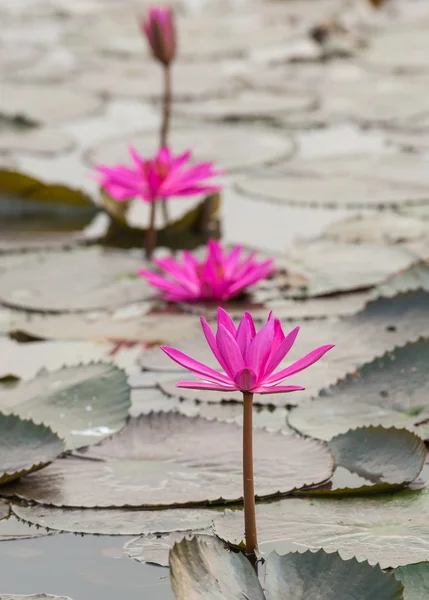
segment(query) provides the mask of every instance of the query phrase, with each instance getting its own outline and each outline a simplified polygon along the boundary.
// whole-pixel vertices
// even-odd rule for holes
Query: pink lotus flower
[[[274,372],[292,347],[299,331],[298,326],[285,336],[282,329],[281,322],[270,313],[266,324],[257,333],[250,313],[245,313],[237,328],[230,316],[222,308],[218,308],[217,323],[218,327],[216,336],[205,319],[201,318],[202,328],[207,341],[223,372],[219,372],[195,360],[178,350],[165,346],[160,347],[171,359],[205,381],[187,381],[178,383],[176,387],[209,390],[239,391],[251,393],[269,394],[281,392],[291,392],[306,389],[299,386],[278,386],[282,381],[309,367],[320,359],[334,345],[327,345],[319,347],[286,368]]]
[[[256,262],[254,251],[245,258],[241,260],[242,246],[236,246],[229,253],[225,253],[220,244],[214,240],[209,240],[207,247],[207,256],[203,261],[199,261],[188,251],[183,252],[181,261],[173,258],[155,259],[155,264],[167,274],[163,276],[147,270],[140,270],[138,275],[144,276],[151,285],[161,290],[163,299],[174,302],[193,301],[220,301],[227,300],[237,295],[249,286],[271,275],[274,271],[272,258],[262,262]]]
[[[188,167],[184,166],[191,159],[191,152],[188,151],[181,155],[174,157],[168,147],[161,148],[153,159],[147,160],[143,159],[134,148],[130,147],[130,153],[134,164],[133,168],[123,165],[111,167],[104,165],[96,165],[101,186],[117,201],[123,201],[140,196],[145,201],[151,203],[158,200],[176,196],[190,196],[218,191],[222,188],[218,185],[207,185],[205,180],[221,174],[221,171],[215,171],[212,163],[198,163]]]
[[[169,65],[174,60],[176,52],[176,35],[172,9],[169,7],[155,7],[149,9],[145,17],[142,21],[140,25],[142,31],[145,35],[148,41],[152,53],[155,58],[165,65]]]

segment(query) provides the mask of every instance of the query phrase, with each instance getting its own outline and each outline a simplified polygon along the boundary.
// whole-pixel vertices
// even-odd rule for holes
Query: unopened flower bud
[[[165,65],[169,65],[174,60],[176,52],[176,37],[173,13],[171,7],[158,7],[149,9],[141,24],[141,28],[147,39],[152,53],[155,58]]]

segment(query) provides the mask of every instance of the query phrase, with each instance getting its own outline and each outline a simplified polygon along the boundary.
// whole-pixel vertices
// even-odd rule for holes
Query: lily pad
[[[429,560],[429,493],[422,491],[401,491],[394,494],[383,494],[366,497],[342,498],[291,498],[268,504],[257,505],[256,512],[258,527],[259,550],[265,555],[274,550],[279,553],[294,551],[315,550],[322,548],[327,552],[338,551],[343,559],[355,557],[360,561],[366,560],[371,564],[379,563],[381,568],[395,567]],[[237,545],[243,540],[243,511],[227,511],[224,515],[214,519],[214,530],[219,537]]]
[[[429,235],[429,224],[419,219],[385,211],[378,215],[376,219],[372,216],[355,216],[331,225],[323,234],[323,238],[343,243],[360,243],[364,242],[388,244],[394,244],[413,240],[420,239]]]
[[[406,27],[393,29],[388,28],[387,31],[380,32],[374,38],[368,48],[363,55],[364,61],[369,65],[379,68],[383,68],[398,72],[427,70],[428,66],[423,57],[429,50],[429,44],[426,32],[426,28]]]
[[[118,430],[124,425],[130,405],[130,392],[124,372],[111,364],[103,363],[94,363],[89,365],[83,365],[66,368],[52,372],[42,371],[35,379],[21,383],[11,389],[0,390],[0,409],[4,412],[13,413],[24,419],[30,418],[37,422],[47,424],[65,440],[67,449],[80,447],[98,442]]]
[[[219,600],[223,598],[245,598],[249,600],[281,600],[285,598],[292,600],[330,600],[335,597],[344,600],[402,600],[403,585],[392,575],[383,573],[378,566],[372,567],[366,563],[360,563],[355,559],[344,561],[337,552],[328,554],[322,550],[316,552],[294,553],[281,556],[274,552],[268,556],[265,567],[264,591],[249,561],[243,554],[229,551],[221,541],[216,538],[209,540],[196,537],[190,539],[185,539],[174,546],[170,553],[171,582],[177,600]],[[345,587],[344,582],[354,583]]]
[[[3,82],[2,93],[0,100],[0,113],[11,116],[21,115],[38,123],[49,124],[57,123],[89,115],[102,107],[102,101],[99,97],[81,91],[77,91],[62,85],[58,85],[43,83],[43,85],[35,84],[24,84],[8,82]]]
[[[194,159],[198,161],[214,161],[218,167],[231,171],[242,169],[249,169],[276,161],[286,160],[293,155],[295,148],[292,139],[286,135],[256,127],[251,127],[240,125],[208,125],[202,126],[190,125],[173,128],[170,134],[170,144],[178,153],[189,148],[195,149]],[[153,155],[159,145],[158,132],[142,132],[122,138],[109,140],[94,148],[87,156],[87,160],[92,164],[97,163],[112,164],[124,162],[124,158],[128,156],[128,145],[134,145],[142,155]]]
[[[416,255],[404,248],[397,246],[380,246],[368,243],[356,245],[335,243],[335,242],[319,240],[310,243],[296,245],[284,261],[286,267],[301,273],[310,280],[305,290],[291,290],[286,293],[292,296],[322,296],[341,292],[367,289],[381,282],[394,272],[409,266],[416,260]]]
[[[72,600],[68,597],[62,596],[55,596],[42,593],[42,594],[25,595],[5,594],[0,594],[0,600]]]
[[[13,514],[17,516],[21,521],[51,530],[83,534],[118,535],[164,535],[176,532],[185,532],[211,528],[214,513],[218,515],[218,510],[212,509],[193,509],[147,510],[142,511],[118,509],[114,510],[92,509],[68,509],[49,507],[38,505],[12,505]]]
[[[77,249],[71,252],[54,252],[44,255],[38,255],[26,262],[25,266],[10,271],[0,276],[0,300],[7,305],[23,309],[44,312],[75,312],[99,309],[114,308],[150,297],[153,292],[144,279],[136,276],[136,272],[145,265],[141,257],[125,252],[106,250],[95,248]],[[57,292],[52,295],[52,289]]]
[[[319,439],[328,440],[337,435],[360,426],[371,425],[389,427],[403,427],[413,430],[425,440],[429,434],[426,421],[429,417],[429,410],[427,399],[429,380],[426,367],[426,359],[429,348],[429,340],[422,339],[393,350],[365,364],[330,388],[323,390],[315,401],[306,401],[290,413],[289,422],[291,426],[301,432]]]
[[[328,175],[321,172],[317,173],[312,172],[312,165],[310,161],[302,170],[296,169],[290,169],[284,172],[273,170],[264,174],[253,174],[238,181],[235,186],[237,191],[251,199],[282,205],[291,205],[313,207],[358,209],[367,208],[396,208],[406,204],[421,204],[428,201],[429,197],[426,189],[416,183],[401,182],[394,186],[393,182],[378,180],[373,177],[356,174],[348,174],[343,166]]]
[[[206,420],[198,417],[189,418],[177,413],[152,413],[129,421],[127,427],[104,443],[84,453],[83,458],[61,459],[36,477],[29,477],[17,484],[3,487],[2,494],[8,497],[18,497],[48,505],[75,507],[146,507],[199,504],[240,500],[242,492],[241,428],[234,424]],[[262,497],[284,492],[328,479],[332,473],[333,459],[328,450],[318,442],[298,437],[289,432],[277,433],[256,429],[254,437],[256,494]],[[273,453],[278,457],[272,461]],[[198,454],[194,451],[198,444]]]
[[[5,152],[25,153],[46,156],[50,156],[72,150],[74,146],[74,141],[64,133],[48,128],[42,128],[18,130],[10,129],[3,130],[0,123],[0,151]]]
[[[188,103],[176,106],[176,113],[184,117],[227,121],[267,119],[272,120],[277,116],[297,112],[304,112],[316,107],[317,100],[309,92],[291,89],[282,95],[267,91],[257,91],[245,90],[231,97],[201,100],[196,103]]]
[[[31,524],[20,521],[12,514],[7,518],[0,520],[0,542],[6,542],[16,540],[24,540],[47,536],[49,532],[41,526],[36,527]]]
[[[429,291],[429,264],[424,261],[419,261],[407,268],[392,275],[379,285],[377,287],[372,293],[373,298],[384,297],[393,297],[398,294],[413,290],[422,290]]]
[[[210,529],[205,532],[175,532],[162,536],[157,536],[153,535],[143,536],[126,543],[123,549],[129,557],[141,563],[145,563],[154,564],[165,567],[169,567],[169,553],[175,544],[184,539],[188,539],[192,536],[203,540],[210,541],[213,537],[210,533]]]
[[[429,594],[429,562],[421,563],[400,567],[394,571],[394,575],[398,580],[402,582],[405,587],[404,600],[426,600]]]
[[[0,443],[2,447],[0,466],[0,484],[3,484],[44,468],[64,452],[65,448],[64,442],[50,428],[32,421],[23,419],[14,415],[7,415],[0,413]]]
[[[81,192],[62,185],[45,184],[41,181],[18,172],[1,170],[0,175],[0,214],[2,226],[0,230],[1,236],[0,251],[34,249],[66,246],[90,241],[91,237],[81,230],[88,226],[99,210],[87,195]]]
[[[333,438],[328,445],[334,456],[336,467],[336,471],[331,481],[324,485],[308,492],[312,494],[323,494],[327,495],[336,494],[383,492],[403,487],[417,478],[424,466],[426,457],[426,448],[424,442],[415,434],[405,429],[375,427],[370,426],[348,431]],[[358,479],[345,487],[343,481],[345,472],[346,479],[349,473],[357,475]]]

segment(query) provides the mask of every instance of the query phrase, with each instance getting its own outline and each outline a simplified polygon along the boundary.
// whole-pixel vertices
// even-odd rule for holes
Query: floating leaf
[[[360,563],[355,559],[343,560],[338,553],[327,554],[322,549],[315,553],[308,551],[302,554],[294,553],[280,556],[274,552],[268,556],[265,567],[264,592],[250,563],[243,554],[229,551],[221,541],[216,538],[209,540],[195,537],[178,542],[170,552],[171,583],[177,600],[220,600],[224,598],[245,598],[249,600],[308,600],[331,600],[335,598],[346,600],[402,600],[403,587],[393,574],[384,574],[378,566],[372,567],[367,563]]]
[[[418,436],[407,430],[401,429],[376,427],[370,426],[348,431],[333,438],[328,445],[334,456],[337,469],[330,483],[308,491],[312,494],[326,494],[371,493],[396,489],[414,481],[423,469],[426,457],[426,448],[424,443]],[[347,487],[336,481],[337,471],[342,471],[338,479],[343,475],[342,469],[358,476],[360,481]]]
[[[143,536],[126,543],[123,549],[129,557],[141,563],[148,563],[166,567],[169,567],[169,553],[175,544],[184,539],[188,539],[191,535],[210,542],[213,537],[210,533],[210,529],[205,532],[173,532],[168,535],[160,536],[151,535],[147,536]]]
[[[46,184],[39,180],[15,171],[0,170],[0,210],[1,232],[0,250],[19,250],[67,246],[82,242],[88,242],[91,238],[80,230],[88,225],[99,211],[97,207],[86,194],[63,185]]]
[[[8,517],[10,512],[10,506],[8,503],[0,501],[0,520],[2,520]]]
[[[405,588],[404,600],[427,600],[429,593],[429,562],[413,564],[395,569],[394,574],[397,579],[402,582]]]
[[[65,449],[64,442],[48,427],[42,424],[38,425],[32,421],[23,419],[14,415],[0,414],[0,453],[1,457],[0,464],[0,485],[44,468],[59,456]]]
[[[30,524],[18,520],[12,513],[8,518],[2,519],[0,521],[0,542],[5,542],[15,540],[22,540],[43,537],[49,535],[49,532],[41,526],[35,527]]]
[[[12,505],[12,512],[22,521],[51,530],[83,534],[118,535],[164,535],[174,532],[185,532],[210,528],[213,520],[213,515],[219,513],[219,509],[184,508],[178,509],[148,510],[140,511],[120,509],[113,510],[93,509],[66,509],[36,505],[18,505]]]
[[[381,494],[368,497],[334,498],[291,498],[267,504],[256,505],[256,515],[258,526],[259,549],[265,555],[274,550],[280,553],[298,551],[323,549],[328,552],[339,551],[344,560],[355,556],[359,561],[366,560],[371,564],[380,563],[381,568],[395,567],[429,560],[429,493],[425,491],[400,491],[393,494]],[[241,510],[234,511],[228,510],[224,515],[214,519],[214,532],[221,538],[237,545],[243,541],[243,515]]]
[[[398,294],[414,290],[422,290],[429,291],[429,264],[424,261],[419,261],[405,269],[398,272],[392,275],[379,285],[377,287],[372,294],[374,298],[383,297],[393,297]]]
[[[251,199],[277,204],[331,208],[338,207],[351,209],[374,208],[395,208],[405,204],[420,204],[428,200],[423,187],[416,184],[406,183],[395,185],[391,182],[378,180],[358,175],[341,172],[323,173],[312,173],[312,164],[311,162],[301,170],[295,169],[280,173],[278,169],[262,174],[253,174],[237,182],[236,187],[237,191]]]
[[[0,594],[0,600],[72,600],[68,597],[62,596],[56,596],[40,593],[42,594],[26,595],[4,594]]]
[[[30,418],[39,423],[46,423],[64,440],[68,449],[96,443],[118,430],[124,425],[130,405],[130,391],[124,372],[111,364],[103,363],[95,363],[88,365],[83,365],[65,368],[52,372],[42,371],[35,379],[21,383],[12,389],[0,390],[0,409],[4,412],[11,412],[25,419]]]
[[[292,411],[289,417],[290,425],[301,432],[319,439],[328,440],[337,435],[360,426],[375,425],[402,427],[413,430],[425,440],[429,433],[426,422],[429,417],[427,398],[429,386],[429,378],[427,368],[427,357],[429,350],[429,340],[422,339],[405,345],[367,363],[328,389],[321,392],[319,398],[314,401],[307,401]]]
[[[133,507],[166,506],[240,500],[242,492],[241,428],[234,424],[187,417],[176,413],[152,413],[129,421],[126,428],[105,442],[82,454],[86,458],[60,459],[36,477],[30,477],[16,484],[4,487],[2,492],[6,497],[15,496],[49,505],[75,507]],[[255,429],[255,478],[257,496],[264,497],[323,481],[331,477],[333,466],[332,456],[326,448],[313,440],[298,437],[289,432],[276,433]]]
[[[137,271],[145,266],[142,258],[131,253],[95,248],[77,249],[70,252],[54,252],[44,255],[36,255],[19,268],[7,271],[0,276],[0,300],[6,304],[16,308],[45,312],[87,311],[106,308],[115,308],[151,297],[152,291],[144,279],[136,276]]]

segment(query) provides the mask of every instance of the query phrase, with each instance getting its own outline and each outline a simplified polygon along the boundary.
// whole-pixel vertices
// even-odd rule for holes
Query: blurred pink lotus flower
[[[169,7],[154,7],[149,9],[140,24],[140,28],[147,39],[152,53],[155,58],[165,65],[169,65],[174,60],[176,53],[176,34],[172,9]]]
[[[183,251],[181,261],[173,258],[155,259],[154,263],[165,272],[165,276],[146,270],[140,270],[139,275],[146,278],[149,283],[162,291],[162,298],[170,302],[197,301],[224,301],[236,296],[246,288],[274,273],[273,260],[269,259],[262,262],[255,261],[255,251],[242,259],[242,246],[236,246],[227,254],[218,242],[212,239],[208,241],[206,258],[201,262],[189,252]]]
[[[190,196],[218,191],[222,189],[220,185],[208,185],[205,180],[222,174],[222,171],[215,171],[212,162],[198,163],[191,166],[185,166],[192,156],[190,150],[174,158],[171,150],[167,147],[161,148],[153,159],[146,160],[141,157],[134,148],[130,147],[130,152],[134,165],[130,167],[121,164],[111,167],[104,165],[96,165],[97,177],[102,187],[117,201],[123,201],[140,196],[145,201],[150,203],[175,196]]]
[[[239,391],[246,393],[268,394],[304,390],[302,386],[280,386],[279,383],[307,368],[319,360],[334,345],[324,345],[314,350],[289,366],[275,373],[275,370],[291,349],[299,331],[298,326],[285,336],[279,319],[274,319],[271,312],[266,323],[257,333],[251,315],[246,312],[237,328],[226,311],[218,307],[217,323],[218,327],[216,336],[207,322],[201,317],[202,328],[207,341],[223,372],[219,372],[195,360],[178,350],[165,346],[160,347],[171,359],[205,381],[187,381],[178,383],[176,387],[206,390]]]

